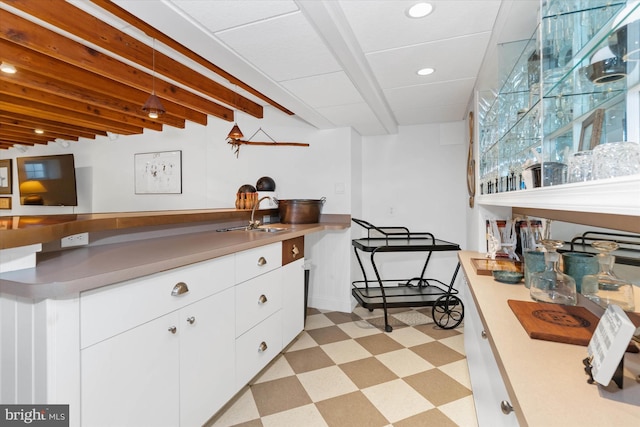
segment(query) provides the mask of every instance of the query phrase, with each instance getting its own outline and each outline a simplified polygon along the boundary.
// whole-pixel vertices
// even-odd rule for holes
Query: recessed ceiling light
[[[0,71],[1,71],[8,74],[13,74],[17,72],[16,68],[11,64],[6,62],[2,62],[1,64],[0,62]]]
[[[435,70],[436,69],[427,67],[428,68],[423,68],[417,71],[417,74],[422,76],[426,76],[431,74],[435,72]]]
[[[428,15],[433,11],[433,6],[429,3],[425,2],[421,2],[415,4],[408,9],[407,10],[407,15],[412,18],[420,18],[424,17]]]
[[[40,129],[34,129],[34,132],[37,134],[44,134],[44,130]]]

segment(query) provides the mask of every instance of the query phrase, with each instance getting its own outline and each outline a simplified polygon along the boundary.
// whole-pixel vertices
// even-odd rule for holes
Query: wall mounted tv
[[[69,206],[77,206],[77,197],[75,167],[73,154],[64,154],[62,155],[55,155],[31,157],[22,157],[16,158],[17,163],[20,198],[21,205]]]

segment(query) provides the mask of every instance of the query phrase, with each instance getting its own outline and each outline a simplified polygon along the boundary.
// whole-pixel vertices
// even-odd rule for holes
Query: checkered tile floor
[[[235,402],[215,418],[212,426],[274,427],[329,426],[349,427],[420,426],[477,426],[475,411],[463,344],[462,325],[452,330],[444,330],[435,326],[430,316],[431,308],[415,309],[391,309],[389,322],[395,330],[385,334],[382,310],[369,311],[357,306],[353,313],[325,312],[309,308],[305,329],[293,344],[268,367],[250,386],[241,393]]]

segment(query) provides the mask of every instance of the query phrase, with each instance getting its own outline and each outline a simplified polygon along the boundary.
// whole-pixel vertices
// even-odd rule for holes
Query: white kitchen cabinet
[[[305,245],[304,236],[300,236],[296,238],[286,240],[282,242],[282,283],[283,293],[282,318],[283,348],[290,344],[304,328],[304,324],[306,315],[305,290],[305,281],[304,260],[305,256],[304,247]]]
[[[235,361],[234,294],[233,283],[235,264],[233,256],[204,262],[90,292],[80,296],[81,340],[82,425],[96,426],[108,425],[201,426],[236,392],[233,366]],[[105,408],[110,408],[113,414],[104,416]]]
[[[515,426],[519,425],[514,412],[504,413],[503,408],[504,404],[512,405],[488,340],[488,336],[481,319],[465,278],[461,287],[462,297],[465,303],[464,343],[479,427]]]
[[[304,308],[305,304],[304,300],[305,296],[304,283],[304,259],[300,259],[282,267],[283,306],[282,309],[282,324],[283,346],[287,346],[304,328],[304,323],[306,314]]]
[[[180,344],[180,426],[201,426],[236,393],[234,365],[235,361],[235,336],[232,324],[234,289],[227,289],[221,293],[206,298],[179,311],[178,321]]]
[[[143,426],[174,427],[179,425],[179,351],[178,336],[171,333],[168,329],[178,324],[178,316],[176,312],[144,324],[83,350],[81,354],[81,425],[96,427],[105,426],[136,427]]]

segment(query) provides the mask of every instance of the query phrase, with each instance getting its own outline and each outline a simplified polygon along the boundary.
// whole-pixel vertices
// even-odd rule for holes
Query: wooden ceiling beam
[[[228,80],[230,83],[234,84],[281,111],[289,115],[294,115],[294,113],[224,70],[155,28],[145,22],[109,0],[90,0],[95,4],[148,35],[150,37],[159,41],[165,45],[182,54],[213,72]]]
[[[214,99],[258,118],[263,118],[263,110],[262,106],[234,92],[230,89],[198,73],[177,61],[157,51],[153,53],[153,48],[126,34],[67,2],[52,0],[5,0],[5,3],[79,37],[84,40],[149,69],[153,68],[153,57],[155,53],[155,71],[173,80],[198,91]]]
[[[61,60],[70,64],[150,93],[155,85],[155,91],[161,98],[185,105],[204,113],[213,115],[228,121],[233,121],[234,114],[232,110],[153,76],[77,42],[4,10],[0,10],[0,38],[12,42],[21,46]]]
[[[52,135],[44,135],[46,134],[38,135],[33,132],[27,133],[17,130],[9,129],[1,125],[0,126],[0,137],[5,138],[13,137],[17,138],[21,138],[29,140],[47,142],[56,138]]]
[[[64,109],[9,95],[3,95],[0,99],[0,108],[8,111],[27,115],[44,119],[63,121],[76,125],[91,128],[97,128],[119,134],[137,134],[142,133],[143,127],[136,126],[77,112]]]
[[[0,73],[0,81],[11,82],[32,89],[87,103],[95,106],[130,115],[141,117],[146,117],[139,104],[127,103],[115,97],[111,96],[95,91],[81,88],[69,83],[43,76],[28,70],[21,69],[20,73],[8,74]],[[168,112],[153,121],[177,127],[184,128],[184,118],[174,114],[170,108],[166,107]],[[206,115],[198,113],[205,117],[206,121]]]
[[[103,119],[150,129],[158,131],[162,131],[162,124],[148,120],[142,117],[119,113],[111,110],[100,108],[86,103],[39,91],[4,81],[0,81],[0,94],[8,95],[14,97],[47,105],[51,107],[58,108]]]
[[[74,66],[5,40],[0,39],[0,57],[13,64],[21,71],[11,76],[4,77],[5,80],[14,79],[26,84],[30,78],[38,89],[55,91],[58,89],[72,97],[75,93],[80,99],[84,99],[82,94],[87,93],[99,94],[131,103],[136,108],[140,110],[150,93],[148,93]],[[207,125],[207,114],[201,112],[167,100],[163,99],[163,104],[168,111],[168,115],[182,118],[203,125]],[[66,81],[60,81],[63,75]],[[22,77],[22,72],[26,72],[25,77]]]
[[[97,135],[105,136],[108,134],[103,130],[89,129],[84,127],[76,126],[66,123],[43,119],[36,118],[21,114],[0,109],[0,123],[12,124],[25,127],[40,128],[47,130],[51,130],[63,133],[69,133],[84,138],[89,138],[93,139]]]
[[[26,135],[34,135],[34,129],[40,129],[44,131],[44,135],[51,138],[77,141],[79,137],[73,135],[65,134],[53,131],[49,129],[44,129],[40,127],[25,127],[23,126],[5,123],[1,118],[0,120],[0,133],[3,134],[6,132],[7,134]]]

